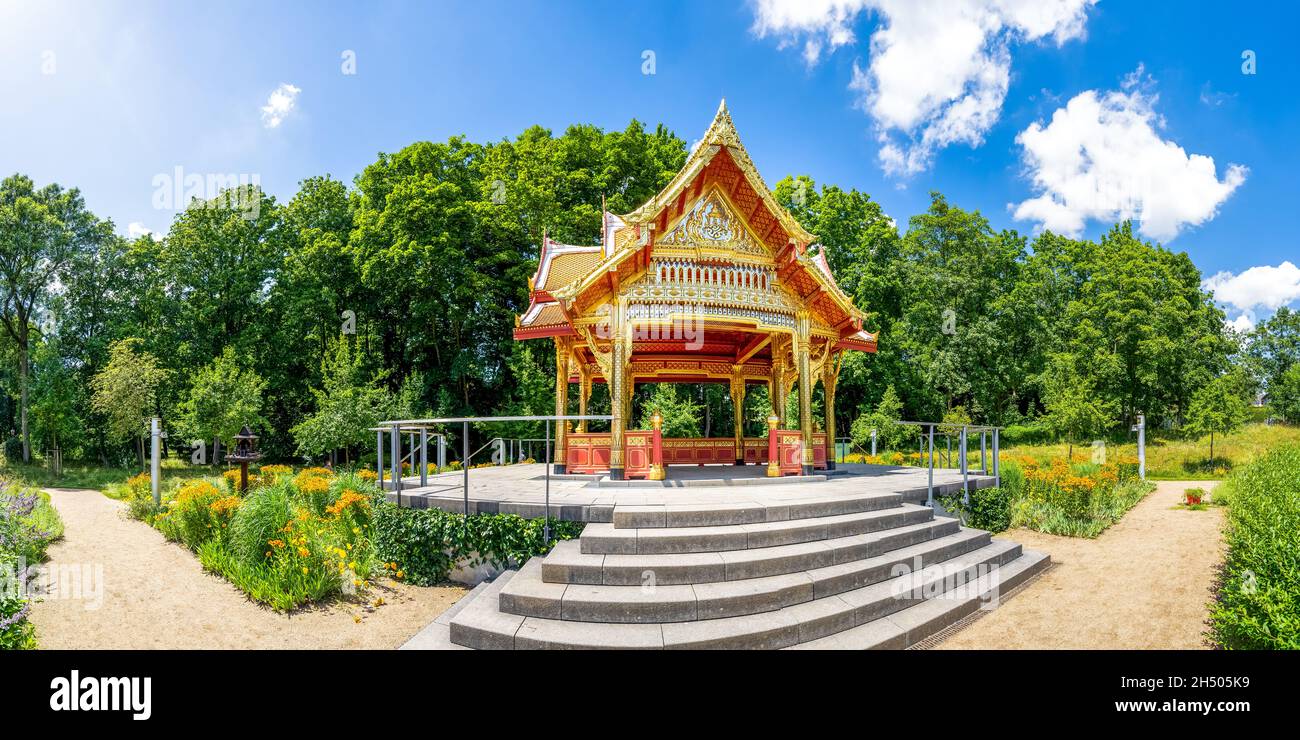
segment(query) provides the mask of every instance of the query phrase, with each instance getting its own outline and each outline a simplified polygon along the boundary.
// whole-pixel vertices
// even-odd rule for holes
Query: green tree
[[[651,418],[656,411],[663,417],[663,435],[667,437],[699,437],[701,433],[701,404],[692,397],[686,386],[667,383],[652,384],[650,394],[642,403],[641,429],[652,429]]]
[[[157,390],[169,374],[150,353],[142,350],[143,341],[138,338],[129,338],[112,343],[109,349],[110,357],[108,364],[91,380],[92,407],[106,418],[107,432],[110,438],[119,442],[135,440],[141,467],[144,463],[143,441],[146,417],[157,410]]]
[[[1047,413],[1044,420],[1048,428],[1067,440],[1067,459],[1072,460],[1073,445],[1114,426],[1117,403],[1101,396],[1080,376],[1071,370],[1058,370],[1047,383],[1045,395]]]
[[[1193,396],[1188,415],[1186,427],[1190,433],[1198,435],[1210,434],[1210,460],[1214,459],[1214,435],[1227,435],[1241,427],[1249,417],[1249,407],[1245,391],[1246,379],[1238,370],[1215,378],[1196,391]]]
[[[54,283],[79,254],[91,250],[111,233],[111,226],[101,222],[88,211],[78,189],[65,190],[54,183],[38,190],[29,178],[16,174],[0,182],[0,292],[0,322],[17,346],[19,371],[20,419],[24,461],[30,460],[30,433],[28,423],[30,356],[36,315],[47,298]]]
[[[82,432],[82,424],[79,409],[83,401],[83,391],[75,373],[67,364],[60,351],[57,337],[53,337],[38,345],[33,353],[33,374],[31,386],[31,409],[34,429],[37,438],[46,442],[50,448],[61,449],[65,457],[76,450],[71,447]]]
[[[877,449],[899,450],[905,445],[907,440],[914,433],[905,425],[899,424],[903,407],[902,403],[893,385],[889,385],[886,389],[875,410],[868,414],[860,415],[852,424],[850,432],[854,444],[865,449],[869,449],[872,429],[877,431]]]
[[[233,347],[227,347],[213,361],[196,372],[187,395],[177,407],[177,422],[183,433],[199,439],[219,440],[231,447],[234,443],[234,437],[246,425],[253,429],[266,426],[261,413],[265,383],[254,371],[240,367]],[[217,454],[213,455],[212,465],[217,465]]]
[[[1271,384],[1270,404],[1275,413],[1287,422],[1294,423],[1300,423],[1300,362],[1285,371],[1278,380]]]
[[[373,441],[371,429],[386,417],[392,408],[390,396],[367,377],[362,356],[354,351],[347,337],[340,337],[333,341],[322,371],[323,387],[312,391],[316,408],[291,430],[301,455],[312,457],[343,449],[346,463],[351,463],[350,448]]]

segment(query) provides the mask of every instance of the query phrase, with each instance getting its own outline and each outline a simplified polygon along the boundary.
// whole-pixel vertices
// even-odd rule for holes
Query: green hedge
[[[1229,550],[1220,581],[1216,601],[1212,606],[1211,637],[1220,646],[1231,649],[1300,649],[1300,446],[1288,446],[1271,452],[1235,472],[1214,492],[1215,501],[1228,504],[1226,537]]]
[[[407,581],[419,585],[428,585],[446,580],[458,561],[467,559],[471,566],[487,562],[496,567],[521,565],[533,556],[548,553],[556,541],[577,538],[585,524],[551,519],[551,540],[544,540],[544,519],[525,519],[517,515],[497,515],[483,514],[466,516],[435,509],[398,508],[394,503],[376,501],[374,508],[374,543],[379,561],[386,563],[396,563]]]
[[[941,497],[940,502],[944,508],[953,513],[961,515],[965,525],[995,533],[1004,531],[1011,526],[1011,507],[1012,499],[1011,492],[1006,488],[993,487],[971,490],[969,504],[965,504],[960,493],[954,496]]]

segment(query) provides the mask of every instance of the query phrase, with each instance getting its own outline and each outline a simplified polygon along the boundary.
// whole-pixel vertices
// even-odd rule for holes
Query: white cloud
[[[127,229],[129,238],[133,240],[145,235],[148,235],[156,241],[160,241],[162,237],[139,222],[131,222]]]
[[[1256,323],[1256,318],[1254,312],[1244,312],[1236,318],[1231,320],[1226,320],[1225,323],[1228,327],[1238,332],[1245,333],[1251,331],[1254,327]]]
[[[301,89],[287,83],[281,83],[268,97],[266,105],[261,108],[261,115],[264,128],[277,128],[296,106],[296,101]]]
[[[910,175],[927,169],[936,151],[956,142],[979,146],[985,133],[997,122],[1010,81],[1011,47],[1013,41],[1038,41],[1050,37],[1059,45],[1083,35],[1087,11],[1096,0],[756,0],[754,33],[761,37],[778,36],[784,49],[803,39],[803,57],[812,66],[823,53],[856,42],[852,25],[860,15],[874,11],[881,21],[870,40],[870,60],[866,69],[856,64],[850,87],[859,94],[859,103],[876,122],[882,167],[890,174]]]
[[[1288,260],[1277,266],[1255,266],[1236,274],[1224,270],[1203,281],[1203,288],[1214,292],[1216,301],[1251,316],[1249,320],[1253,325],[1254,317],[1253,310],[1258,308],[1273,311],[1300,298],[1300,268]]]
[[[1220,181],[1212,157],[1187,153],[1181,146],[1159,135],[1165,123],[1154,111],[1157,95],[1145,93],[1150,84],[1139,69],[1125,78],[1121,91],[1084,91],[1056,110],[1047,126],[1037,121],[1017,136],[1029,177],[1038,195],[1014,206],[1014,218],[1035,221],[1043,228],[1069,235],[1079,235],[1088,220],[1139,220],[1141,234],[1153,239],[1171,240],[1186,225],[1198,225],[1214,217],[1219,206],[1246,180],[1247,167],[1230,163]]]

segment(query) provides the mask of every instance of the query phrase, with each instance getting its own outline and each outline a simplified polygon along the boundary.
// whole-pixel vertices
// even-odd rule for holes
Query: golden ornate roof
[[[562,245],[544,239],[537,273],[531,282],[532,304],[518,322],[516,338],[575,333],[571,324],[638,281],[663,280],[662,265],[683,262],[700,266],[704,278],[723,281],[696,293],[694,287],[653,289],[665,294],[705,296],[718,287],[731,300],[754,301],[746,292],[760,274],[763,287],[786,292],[816,317],[820,331],[840,340],[846,348],[874,348],[875,337],[860,331],[865,315],[838,286],[822,251],[809,249],[816,240],[774,197],[755,168],[738,135],[724,100],[706,132],[690,153],[683,167],[660,192],[631,213],[621,216],[604,212],[601,244],[585,247]],[[775,318],[768,307],[758,326],[781,326],[786,319]],[[765,294],[760,300],[775,300]]]

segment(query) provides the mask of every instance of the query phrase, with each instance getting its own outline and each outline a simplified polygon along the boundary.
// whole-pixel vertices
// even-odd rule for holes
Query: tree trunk
[[[24,463],[30,462],[31,455],[29,426],[28,425],[28,408],[29,396],[28,391],[29,355],[26,326],[25,325],[20,333],[21,337],[19,344],[20,384],[20,403],[21,431]]]
[[[1214,434],[1212,431],[1211,435],[1210,452],[1210,460],[1212,464],[1214,457]]]

